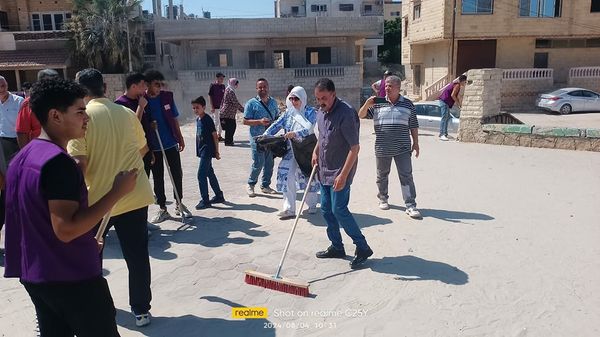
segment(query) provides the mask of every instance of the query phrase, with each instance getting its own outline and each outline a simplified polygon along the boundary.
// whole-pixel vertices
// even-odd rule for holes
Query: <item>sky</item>
[[[180,5],[183,1],[184,11],[187,15],[191,13],[201,16],[202,10],[211,12],[211,18],[230,18],[234,17],[243,18],[270,17],[274,17],[274,0],[212,0],[208,1],[198,0],[173,0],[173,5]],[[152,13],[152,0],[143,0],[142,7]],[[169,4],[168,0],[161,0],[163,7],[163,16],[165,12],[164,7]]]

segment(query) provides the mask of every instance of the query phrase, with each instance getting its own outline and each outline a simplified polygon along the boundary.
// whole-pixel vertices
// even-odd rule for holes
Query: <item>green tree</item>
[[[393,20],[386,20],[384,23],[384,44],[378,47],[378,58],[381,63],[385,65],[400,64],[401,62],[401,18],[397,18]]]
[[[120,73],[128,70],[128,46],[131,47],[132,62],[134,69],[138,69],[142,63],[143,55],[141,28],[141,23],[139,19],[131,19],[130,15],[140,6],[141,0],[73,0],[74,8],[73,15],[67,29],[71,32],[70,49],[72,53],[73,63],[81,67],[93,67],[105,73]],[[129,25],[130,35],[127,39],[127,25]]]

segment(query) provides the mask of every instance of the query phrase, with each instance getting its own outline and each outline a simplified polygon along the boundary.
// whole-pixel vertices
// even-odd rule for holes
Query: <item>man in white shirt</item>
[[[4,77],[0,76],[0,142],[5,159],[7,162],[18,152],[19,148],[17,141],[16,128],[16,121],[18,113],[24,99],[21,97],[11,93],[8,90],[8,83]]]

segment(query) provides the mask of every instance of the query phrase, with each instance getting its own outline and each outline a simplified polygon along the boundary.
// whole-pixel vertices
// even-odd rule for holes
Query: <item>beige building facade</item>
[[[366,38],[381,33],[383,17],[364,17],[338,18],[297,17],[260,19],[207,19],[185,20],[162,20],[154,22],[154,35],[161,52],[156,65],[172,79],[176,78],[181,84],[183,101],[188,102],[200,95],[206,95],[210,84],[218,72],[224,73],[227,78],[234,77],[240,79],[240,86],[236,92],[240,100],[246,100],[256,95],[255,84],[257,79],[263,77],[269,81],[272,96],[284,97],[289,84],[304,86],[311,98],[313,84],[321,77],[329,77],[334,81],[339,95],[358,107],[363,79],[363,50]]]
[[[575,0],[568,2],[557,0],[456,0],[456,11],[452,1],[434,0],[404,0],[402,7],[403,36],[402,43],[402,63],[413,83],[413,96],[423,99],[431,99],[449,80],[471,69],[490,68],[513,69],[527,69],[531,68],[552,69],[553,82],[556,86],[569,83],[570,69],[578,67],[592,67],[600,65],[600,0]]]
[[[66,75],[68,63],[68,52],[65,47],[68,37],[64,24],[71,18],[73,4],[71,0],[58,1],[54,0],[1,0],[0,5],[0,74],[6,78],[9,84],[9,90],[19,90],[23,82],[35,82],[38,70],[46,68],[53,68]]]

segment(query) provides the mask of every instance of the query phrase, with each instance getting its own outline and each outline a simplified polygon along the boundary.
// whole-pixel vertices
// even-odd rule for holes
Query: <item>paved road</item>
[[[438,141],[434,133],[421,134],[421,156],[414,161],[414,172],[422,220],[410,220],[404,213],[396,173],[391,176],[391,210],[383,211],[377,208],[371,121],[363,121],[361,135],[362,149],[350,205],[375,253],[367,268],[352,272],[344,260],[316,260],[314,251],[328,247],[324,222],[320,214],[301,219],[283,274],[309,281],[312,297],[303,298],[245,285],[242,272],[248,268],[270,273],[275,270],[292,221],[279,221],[275,215],[281,204],[280,196],[258,196],[250,200],[244,192],[250,161],[246,127],[239,125],[238,146],[222,149],[223,160],[214,163],[228,203],[217,208],[194,212],[193,227],[176,232],[180,224],[175,220],[165,222],[150,240],[153,298],[153,322],[149,327],[137,329],[129,312],[126,268],[115,236],[110,234],[105,253],[106,273],[118,311],[121,336],[520,336],[600,336],[600,198],[600,156],[596,153]],[[34,328],[34,311],[22,286],[15,280],[1,279],[0,285],[0,331],[2,336],[32,336]],[[198,199],[192,125],[184,126],[188,146],[183,154],[185,202],[192,208]],[[243,321],[231,319],[231,308],[239,306],[266,306],[270,312],[269,319]],[[344,235],[348,254],[354,252],[351,244]]]
[[[600,129],[600,112],[573,113],[568,115],[562,115],[554,113],[537,111],[539,112],[525,113],[515,113],[511,114],[526,124],[547,127],[563,127],[586,128],[593,128]]]

